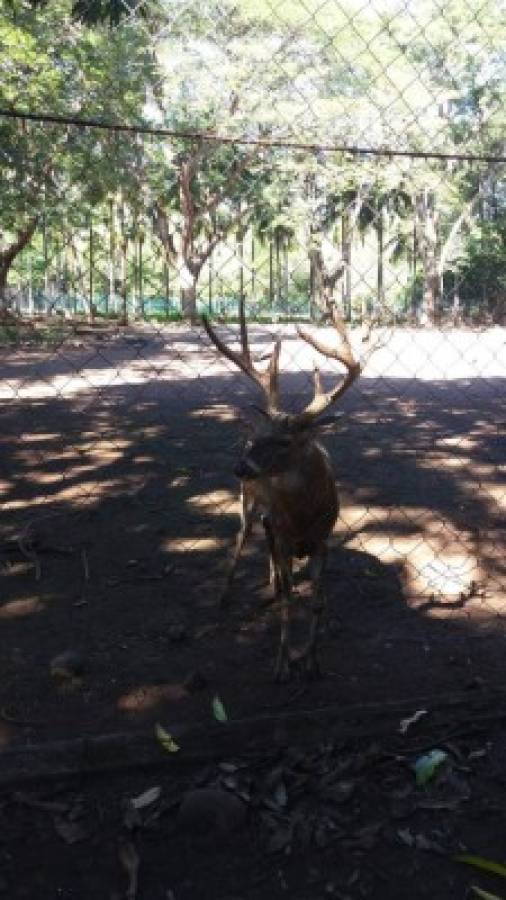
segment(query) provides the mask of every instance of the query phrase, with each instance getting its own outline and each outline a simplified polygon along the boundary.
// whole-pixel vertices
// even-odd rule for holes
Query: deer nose
[[[250,479],[254,478],[258,476],[258,468],[249,460],[244,459],[239,461],[234,470],[234,474],[240,479]]]

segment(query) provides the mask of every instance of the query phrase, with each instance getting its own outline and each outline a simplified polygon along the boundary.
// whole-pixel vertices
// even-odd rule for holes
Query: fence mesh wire
[[[13,3],[1,13],[5,81],[0,90],[0,167],[3,185],[0,249],[2,444],[4,621],[12,623],[72,594],[62,621],[89,647],[96,647],[115,607],[106,600],[116,589],[142,594],[149,635],[160,626],[155,598],[164,595],[164,623],[173,626],[174,606],[187,595],[210,605],[237,525],[237,486],[231,473],[243,440],[237,414],[257,398],[244,376],[219,357],[204,335],[198,317],[206,311],[227,340],[236,341],[239,301],[245,302],[253,349],[261,355],[282,335],[283,396],[288,409],[301,408],[309,394],[315,355],[298,337],[294,325],[302,320],[325,332],[326,299],[342,308],[353,343],[359,347],[362,323],[373,321],[384,341],[344,404],[347,416],[329,445],[340,487],[341,509],[329,574],[356,597],[379,586],[378,603],[401,584],[404,600],[418,615],[495,630],[505,610],[503,550],[505,329],[504,26],[495,3],[325,2],[221,3],[165,3],[118,7],[115,27],[80,22],[94,11],[49,5],[35,13]],[[380,609],[378,629],[406,636],[406,619]],[[244,564],[243,594],[262,555],[254,541]],[[140,627],[133,609],[122,607],[123,626],[129,634]],[[340,368],[326,360],[322,372],[329,384]]]

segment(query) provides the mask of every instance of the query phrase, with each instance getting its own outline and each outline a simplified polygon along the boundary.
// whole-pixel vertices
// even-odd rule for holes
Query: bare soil
[[[367,376],[347,399],[344,426],[328,443],[340,485],[342,509],[327,572],[328,611],[321,639],[322,681],[276,685],[271,681],[279,615],[265,588],[267,562],[260,532],[254,535],[241,564],[230,609],[220,613],[216,603],[226,558],[237,526],[237,486],[231,473],[243,439],[237,416],[255,396],[243,378],[222,366],[191,332],[176,329],[82,336],[51,349],[21,347],[2,352],[0,590],[0,746],[6,749],[112,733],[153,733],[157,721],[168,731],[214,723],[212,701],[218,695],[230,720],[301,713],[322,706],[363,709],[348,721],[345,738],[333,719],[326,741],[310,748],[291,734],[292,750],[267,743],[248,758],[248,746],[236,747],[226,791],[247,794],[247,823],[235,833],[180,828],[177,811],[182,797],[197,786],[223,783],[219,760],[182,767],[175,778],[168,767],[7,788],[0,800],[0,896],[94,898],[126,896],[118,845],[134,843],[142,861],[139,897],[183,900],[285,897],[463,897],[472,882],[501,894],[501,884],[452,861],[463,848],[504,861],[504,703],[493,693],[505,683],[505,611],[501,503],[504,493],[504,380],[500,362],[484,377],[478,358],[474,376],[421,379],[401,366]],[[450,755],[443,775],[420,793],[410,767],[417,755],[442,744]],[[289,369],[283,388],[293,406],[307,395],[309,364],[288,336]],[[125,826],[124,800],[156,784],[163,788],[151,820]],[[402,739],[394,705],[429,711]],[[307,585],[300,569],[294,618],[297,635],[304,627]],[[351,781],[350,795],[329,807],[327,794],[335,782]],[[458,692],[459,708],[431,720],[431,712]],[[55,672],[54,658],[69,651],[72,672]],[[57,818],[83,825],[73,842]],[[377,734],[382,704],[391,708]],[[308,834],[297,824],[302,816],[312,821]],[[284,828],[291,838],[275,837]]]

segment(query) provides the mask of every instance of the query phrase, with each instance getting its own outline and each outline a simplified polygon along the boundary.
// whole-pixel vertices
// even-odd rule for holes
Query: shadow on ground
[[[306,686],[272,686],[271,671],[277,638],[277,610],[265,602],[265,552],[259,533],[254,536],[240,565],[231,611],[222,615],[216,605],[224,564],[237,524],[237,485],[231,474],[243,439],[237,413],[255,397],[241,376],[213,373],[211,352],[192,357],[196,344],[181,332],[168,363],[165,344],[134,339],[61,350],[50,356],[39,351],[5,356],[3,389],[16,385],[1,414],[2,490],[0,627],[1,631],[0,739],[3,744],[135,728],[155,722],[204,721],[211,717],[211,697],[218,694],[233,718],[279,708],[403,699],[461,689],[483,690],[504,679],[504,571],[499,541],[501,439],[499,429],[504,381],[478,378],[466,383],[364,378],[346,400],[344,427],[327,445],[335,461],[343,508],[328,567],[328,619],[321,643],[326,679]],[[85,671],[81,685],[57,686],[50,672],[50,660],[70,648],[81,653]],[[283,389],[292,406],[307,394],[308,374],[286,374]]]

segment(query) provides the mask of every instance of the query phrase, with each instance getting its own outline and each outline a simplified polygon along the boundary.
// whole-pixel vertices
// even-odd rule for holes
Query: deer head
[[[241,301],[239,310],[240,350],[232,350],[216,332],[206,316],[202,317],[204,328],[218,351],[246,374],[261,389],[263,405],[254,407],[259,416],[252,438],[247,443],[243,456],[234,473],[243,480],[253,480],[263,476],[274,476],[290,469],[306,443],[319,435],[333,430],[342,414],[336,413],[328,414],[328,410],[340,399],[358,377],[362,369],[362,363],[355,358],[343,321],[333,304],[328,303],[328,314],[338,337],[337,346],[329,346],[312,334],[301,327],[297,327],[298,335],[325,357],[339,361],[345,367],[346,373],[331,390],[326,392],[323,388],[319,367],[315,367],[313,374],[314,393],[312,399],[300,413],[284,412],[280,407],[279,384],[279,363],[282,340],[277,339],[271,352],[258,360],[267,362],[266,368],[260,368],[250,349],[245,318],[244,301]]]

